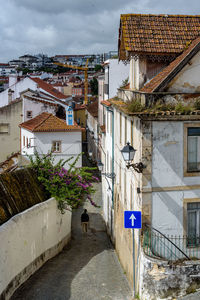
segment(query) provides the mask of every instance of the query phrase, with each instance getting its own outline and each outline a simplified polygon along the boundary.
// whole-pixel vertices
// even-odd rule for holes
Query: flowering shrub
[[[53,163],[54,160],[51,154],[39,156],[39,155],[36,151],[34,158],[30,157],[31,165],[37,172],[38,179],[49,193],[51,197],[55,197],[58,202],[58,206],[62,212],[66,204],[73,208],[77,208],[81,204],[87,199],[88,199],[93,206],[98,206],[92,200],[91,195],[96,191],[93,187],[92,182],[96,182],[100,180],[93,176],[91,172],[94,168],[84,167],[80,168],[76,168],[75,166],[81,154],[70,164],[70,168],[67,170],[63,167],[65,163],[70,161],[73,157],[65,161],[61,160],[55,165]]]

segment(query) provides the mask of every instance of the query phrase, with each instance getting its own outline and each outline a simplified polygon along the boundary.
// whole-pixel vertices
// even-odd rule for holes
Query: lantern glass
[[[103,171],[103,166],[104,166],[102,162],[99,160],[97,163],[97,164],[99,171]]]
[[[134,157],[136,150],[131,146],[129,142],[123,147],[123,149],[121,151],[124,161],[129,162],[127,161],[131,161],[135,158]]]

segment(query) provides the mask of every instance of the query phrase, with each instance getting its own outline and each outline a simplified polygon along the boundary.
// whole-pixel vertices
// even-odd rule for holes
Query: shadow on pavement
[[[31,299],[43,300],[70,299],[71,293],[71,286],[73,281],[73,289],[79,296],[76,300],[83,299],[80,295],[83,295],[83,290],[89,288],[90,280],[92,280],[93,273],[97,268],[97,262],[91,263],[90,267],[84,268],[93,258],[103,251],[106,250],[112,249],[112,246],[105,232],[105,225],[102,216],[98,213],[89,213],[90,219],[90,228],[87,234],[82,233],[80,223],[80,216],[82,212],[82,208],[80,208],[73,213],[72,224],[72,237],[71,241],[63,250],[60,254],[50,260],[34,274],[15,292],[11,298],[11,300],[33,300]],[[76,280],[73,279],[77,276]]]

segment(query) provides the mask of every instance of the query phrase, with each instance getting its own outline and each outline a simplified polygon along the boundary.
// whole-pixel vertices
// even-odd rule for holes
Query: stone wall
[[[140,286],[140,300],[150,300],[171,299],[188,294],[195,292],[196,290],[200,288],[200,261],[182,261],[175,263],[170,263],[166,261],[156,259],[146,256],[141,250],[140,257],[140,278],[139,282]]]
[[[25,281],[48,260],[60,252],[70,239],[71,233],[71,212],[67,210],[63,215],[57,207],[57,201],[52,198],[36,205],[23,212],[16,215],[4,224],[0,226],[0,239],[1,243],[0,250],[0,300],[5,300],[9,299],[16,289]]]

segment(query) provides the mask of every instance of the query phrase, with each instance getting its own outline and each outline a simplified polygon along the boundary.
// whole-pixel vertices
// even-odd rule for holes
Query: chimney
[[[18,75],[16,74],[13,74],[9,75],[9,88],[13,85],[17,83],[18,79]]]
[[[13,99],[12,98],[12,94],[15,92],[13,90],[9,89],[8,92],[8,103],[11,103]]]

